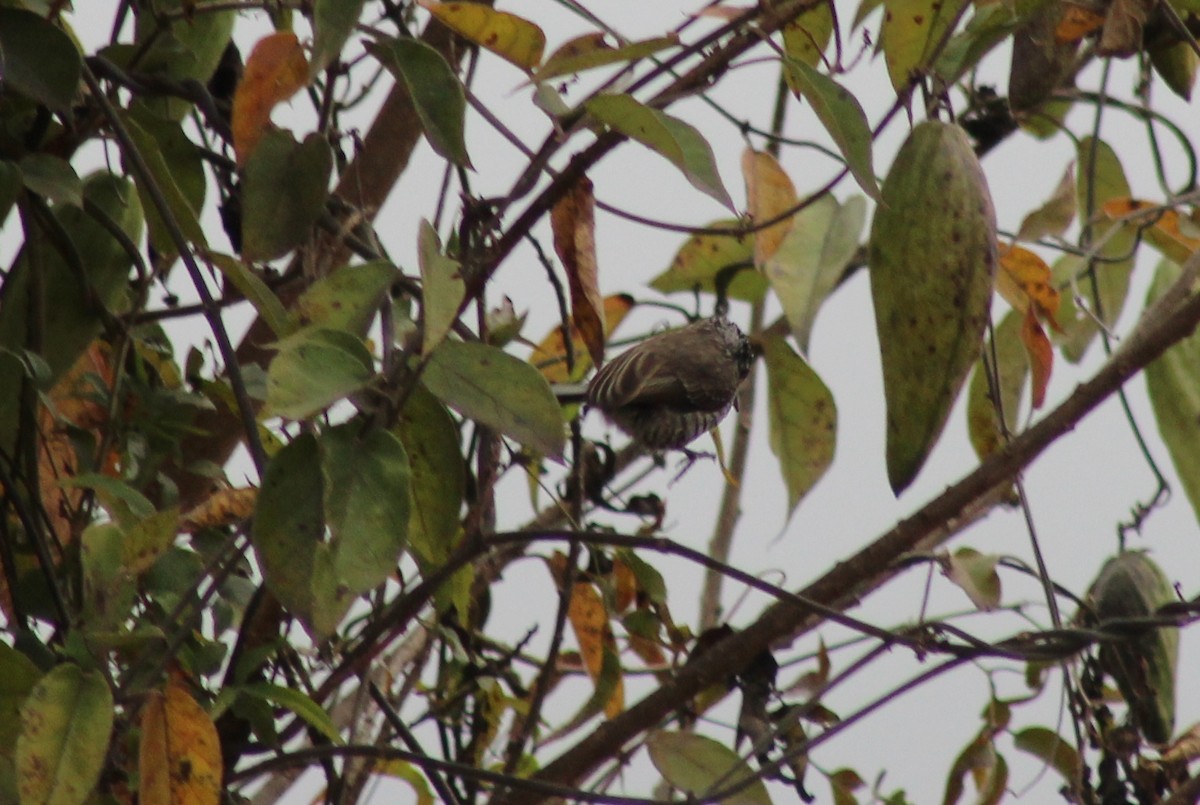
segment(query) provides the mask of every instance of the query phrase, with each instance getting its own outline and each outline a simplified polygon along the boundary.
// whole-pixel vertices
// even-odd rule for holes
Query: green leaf
[[[943,2],[939,0],[884,0],[885,14],[881,32],[882,46],[889,75],[893,86],[898,93],[906,92],[914,76],[926,68],[933,53],[961,6],[957,3]]]
[[[956,125],[928,120],[915,128],[899,151],[883,187],[883,202],[877,207],[871,233],[869,255],[871,287],[881,351],[887,412],[887,468],[892,489],[898,494],[913,481],[942,432],[954,401],[979,353],[989,315],[997,258],[995,219],[987,184],[966,134]]]
[[[651,761],[668,783],[688,794],[700,796],[707,792],[720,780],[727,777],[726,784],[738,783],[749,778],[758,778],[758,774],[733,751],[710,738],[694,733],[655,731],[648,736],[646,743]],[[721,800],[722,805],[769,805],[771,800],[761,779],[754,779],[752,783],[738,793]]]
[[[310,77],[315,78],[321,71],[338,57],[349,36],[353,33],[366,0],[316,0],[313,9],[314,42],[312,58],[310,62]]]
[[[323,483],[317,439],[312,433],[303,433],[272,456],[264,475],[251,530],[251,540],[257,553],[266,584],[284,606],[303,619],[310,619],[312,612],[312,580],[317,549],[324,539]]]
[[[268,260],[282,256],[305,240],[324,208],[332,165],[332,157],[328,144],[322,135],[313,133],[300,144],[287,131],[275,130],[267,133],[250,156],[244,168],[242,233],[243,237],[242,255],[249,260]]]
[[[821,61],[823,53],[831,38],[834,26],[832,7],[829,3],[818,3],[801,12],[791,21],[786,24],[782,31],[785,52],[788,58],[815,68]],[[790,83],[792,79],[790,72],[785,69],[785,78],[794,92],[798,91],[797,87]]]
[[[6,736],[0,743],[0,762],[11,765],[15,754],[15,742],[11,738],[20,734],[20,708],[42,675],[41,671],[23,652],[0,642],[0,735]],[[0,785],[0,794],[6,793]],[[15,789],[11,795],[15,798]]]
[[[684,175],[692,185],[731,210],[734,206],[720,178],[711,147],[701,134],[692,126],[678,119],[644,105],[627,95],[601,94],[586,102],[586,109],[596,120],[658,153],[674,164]]]
[[[306,290],[296,302],[290,317],[295,326],[313,325],[346,331],[360,337],[364,337],[397,275],[397,269],[389,262],[381,260],[358,265],[344,266],[321,278]]]
[[[459,262],[444,255],[436,231],[428,222],[422,219],[418,236],[418,252],[422,281],[422,311],[423,333],[422,356],[428,356],[438,347],[449,333],[457,317],[460,304],[465,294],[465,284],[460,273],[461,269]]]
[[[729,298],[753,301],[761,299],[769,286],[761,273],[753,268],[753,235],[692,234],[677,253],[667,269],[651,281],[650,286],[663,293],[694,293],[697,289],[709,293],[715,293],[715,280],[722,271],[738,269],[727,289]],[[722,219],[708,223],[705,228],[734,230],[742,224],[737,219]]]
[[[154,13],[136,14],[135,45],[129,52],[139,55],[138,68],[179,82],[191,80],[206,84],[216,69],[231,38],[238,12],[233,10],[192,13],[192,0],[155,0]],[[180,121],[192,108],[191,102],[175,97],[160,97],[145,99],[146,106],[165,119]],[[173,20],[164,28],[163,23],[173,11]]]
[[[845,160],[848,168],[862,189],[871,197],[878,200],[880,191],[874,174],[872,152],[872,133],[864,112],[854,95],[828,76],[801,61],[787,60],[786,66],[793,85],[811,105],[814,112],[831,136]]]
[[[762,269],[778,298],[801,350],[807,351],[812,328],[820,308],[841,279],[847,265],[857,251],[866,213],[865,199],[857,195],[840,206],[832,196],[826,194],[796,214],[780,246]]]
[[[33,12],[11,8],[0,8],[0,72],[6,86],[62,115],[68,116],[78,88],[82,72],[82,58],[71,38],[62,30]]]
[[[464,127],[466,100],[462,85],[450,66],[437,50],[415,39],[403,38],[368,44],[367,50],[408,88],[416,112],[431,146],[441,156],[462,167],[471,167],[464,137]]]
[[[1196,514],[1200,519],[1200,386],[1197,382],[1197,368],[1200,364],[1200,333],[1193,332],[1190,336],[1178,342],[1145,369],[1145,377],[1151,404],[1158,427],[1184,491]],[[1147,299],[1147,307],[1178,280],[1181,270],[1175,262],[1163,259],[1158,265]]]
[[[408,527],[410,544],[418,559],[432,566],[440,566],[448,556],[460,528],[459,516],[466,490],[467,470],[461,453],[460,434],[454,420],[438,400],[422,385],[418,384],[412,391],[399,415],[393,432],[400,438],[409,457],[411,473],[412,509]]]
[[[994,554],[982,554],[970,548],[963,547],[943,559],[943,568],[949,580],[964,591],[976,607],[982,611],[992,611],[999,606],[1001,599],[1001,586],[1000,579],[995,569],[1000,557]]]
[[[433,353],[422,376],[426,385],[434,395],[461,414],[521,443],[535,452],[554,458],[561,458],[565,443],[564,422],[560,407],[546,380],[535,368],[495,347],[488,345],[447,340]]]
[[[1017,748],[1035,756],[1056,770],[1068,784],[1074,784],[1078,780],[1082,762],[1073,746],[1061,738],[1052,730],[1042,727],[1029,727],[1014,734],[1014,743]]]
[[[112,695],[102,675],[95,671],[85,672],[74,664],[62,664],[53,669],[36,684],[21,708],[22,728],[17,743],[16,761],[20,798],[23,805],[83,805],[99,780],[108,751],[114,718]]]
[[[962,32],[952,37],[935,63],[935,71],[948,86],[957,83],[966,73],[972,69],[994,48],[1010,36],[1018,28],[1019,20],[1012,8],[1002,2],[978,6]]]
[[[147,225],[152,245],[161,254],[173,257],[178,254],[178,247],[153,201],[145,181],[152,181],[158,187],[166,201],[170,214],[189,243],[202,248],[207,247],[207,240],[199,221],[199,212],[203,205],[205,183],[198,153],[177,124],[152,117],[144,113],[136,118],[123,114],[122,119],[138,152],[147,166],[150,174],[149,180],[138,178],[136,182],[143,207],[146,211]]]
[[[1017,434],[1022,395],[1029,373],[1028,354],[1020,339],[1022,316],[1011,310],[993,331],[995,357],[998,369],[1000,398],[1008,434]],[[981,355],[975,366],[968,389],[967,416],[969,438],[978,457],[982,460],[999,450],[1006,442],[992,397],[986,365]],[[987,350],[986,355],[990,359],[992,352]]]
[[[122,527],[131,526],[137,522],[154,514],[155,510],[153,504],[140,492],[121,479],[99,473],[81,473],[73,477],[66,477],[59,481],[59,485],[66,488],[82,488],[92,490],[110,518]]]
[[[392,575],[406,543],[410,511],[410,470],[408,457],[401,441],[389,431],[377,429],[364,430],[363,422],[353,421],[324,431],[320,434],[321,464],[323,479],[324,510],[338,586],[353,595],[372,589]]]
[[[111,522],[93,524],[84,530],[81,539],[80,552],[84,589],[84,618],[88,631],[116,630],[129,616],[137,590],[132,575],[124,565],[122,546],[124,536],[119,526]]]
[[[307,418],[364,386],[374,375],[372,357],[361,339],[344,331],[312,326],[296,333],[278,344],[278,353],[271,362],[267,376],[267,395],[264,416],[279,416],[297,420]]]
[[[555,52],[534,72],[531,82],[544,82],[560,76],[578,73],[615,63],[634,61],[679,44],[678,36],[673,34],[625,44],[614,48],[604,43],[600,35],[588,34],[572,41],[580,46],[570,49],[571,43]]]
[[[276,295],[250,267],[247,263],[235,257],[223,254],[209,253],[205,256],[208,263],[218,269],[251,304],[277,336],[282,337],[289,335],[296,329],[287,311]]]
[[[278,707],[284,708],[292,712],[336,745],[342,745],[344,741],[328,713],[309,697],[300,691],[278,685],[267,683],[253,683],[235,687],[238,693],[260,699]]]
[[[83,208],[83,196],[82,183],[75,171],[66,160],[47,154],[37,153],[27,155],[20,160],[19,165],[21,177],[26,188],[55,202]]]
[[[1107,200],[1131,197],[1131,191],[1118,157],[1105,142],[1085,138],[1079,142],[1077,157],[1077,202],[1081,226],[1091,221],[1091,241],[1105,240],[1090,273],[1086,273],[1080,259],[1072,257],[1056,263],[1054,280],[1058,283],[1071,280],[1091,309],[1108,328],[1114,326],[1124,308],[1134,264],[1133,254],[1137,241],[1136,229],[1122,223],[1108,220],[1101,211]],[[1064,333],[1058,336],[1064,356],[1071,362],[1080,361],[1100,328],[1092,317],[1074,315],[1073,293],[1064,293],[1060,320]]]
[[[783,338],[772,336],[761,340],[767,370],[769,423],[771,448],[778,459],[788,493],[788,515],[793,512],[800,501],[823,475],[832,462],[836,443],[836,407],[831,393],[811,367],[789,347]]]
[[[66,371],[109,321],[109,311],[123,303],[129,288],[130,255],[96,219],[76,206],[58,206],[53,210],[82,264],[72,266],[58,249],[38,234],[35,266],[27,244],[3,282],[3,303],[0,307],[0,348],[20,353],[26,345],[30,311],[44,311],[40,322],[43,344],[40,356],[52,371],[49,384]],[[143,213],[132,182],[103,171],[84,180],[84,197],[135,244],[141,239]],[[25,370],[18,361],[2,360],[0,364],[0,450],[12,450],[20,407],[17,398],[21,388],[20,377]],[[31,275],[38,271],[36,283]]]

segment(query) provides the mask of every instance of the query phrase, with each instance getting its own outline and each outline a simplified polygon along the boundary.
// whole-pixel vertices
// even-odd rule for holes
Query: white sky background
[[[881,375],[866,273],[861,272],[828,302],[818,319],[808,358],[834,395],[838,409],[838,446],[834,465],[786,523],[786,494],[766,438],[765,383],[760,386],[750,466],[731,563],[795,590],[879,535],[978,465],[967,438],[961,400],[922,474],[898,501],[889,490],[884,467],[884,415]],[[1153,492],[1153,482],[1114,398],[1044,454],[1024,476],[1031,509],[1050,571],[1056,580],[1081,594],[1116,545],[1116,525]],[[886,768],[883,792],[903,787],[915,803],[939,801],[952,759],[979,729],[989,680],[978,667],[969,666],[891,704],[814,753],[813,762],[828,770],[851,766],[869,781]],[[666,161],[635,144],[626,144],[591,172],[598,198],[640,215],[699,226],[728,213],[697,191]],[[1048,197],[1074,153],[1067,136],[1040,143],[1018,133],[984,159],[1002,230],[1015,230],[1022,216]],[[644,284],[666,267],[685,237],[639,226],[597,211],[597,234],[602,290],[655,298]],[[430,215],[444,165],[423,142],[375,225],[397,264],[414,274],[417,220]],[[525,561],[512,567],[494,594],[489,632],[514,641],[537,623],[534,651],[549,643],[556,594],[542,561]],[[640,491],[656,491],[668,501],[666,535],[696,549],[708,543],[723,481],[715,464],[702,462],[670,489],[671,470],[653,475]],[[1154,514],[1131,547],[1146,546],[1187,596],[1196,592],[1197,519],[1176,483],[1171,504]],[[520,71],[484,53],[473,89],[528,145],[536,147],[548,131],[549,121],[531,105]],[[524,246],[505,262],[487,293],[492,306],[506,293],[530,318],[524,335],[536,341],[557,321],[557,304],[532,251]],[[471,178],[476,195],[504,194],[525,163],[520,154],[469,111],[468,146],[477,170]],[[699,2],[608,0],[590,6],[629,39],[660,35],[679,24]],[[778,67],[763,64],[732,70],[712,95],[737,115],[768,129]],[[1161,200],[1141,123],[1118,111],[1106,111],[1104,135],[1120,156],[1136,197]],[[745,208],[739,161],[745,143],[739,133],[696,100],[669,110],[697,126],[712,144],[729,194]],[[928,571],[909,571],[850,614],[887,628],[918,619]],[[924,669],[903,648],[830,696],[825,704],[843,715]],[[1033,560],[1020,511],[996,511],[952,544]],[[686,563],[645,555],[667,578],[674,618],[694,625],[701,572]],[[894,100],[881,57],[839,78],[857,95],[873,125]],[[549,0],[498,5],[539,23],[548,33],[547,51],[590,28]],[[822,186],[837,166],[812,150],[785,148],[780,160],[802,195]],[[1200,694],[1187,682],[1200,664],[1194,633],[1184,632],[1181,647],[1177,733],[1200,718]],[[1054,802],[1059,781],[1000,740],[1016,792],[1036,784],[1029,801]],[[1038,723],[1071,734],[1059,696],[1047,689],[1036,705],[1015,708],[1014,729]],[[89,54],[108,38],[114,4],[83,4],[73,20]],[[1095,342],[1080,371],[1056,356],[1047,411],[1101,364],[1102,351]],[[1152,419],[1143,381],[1128,384],[1131,404],[1163,472],[1174,475]],[[531,513],[524,480],[513,473],[500,489],[501,526],[516,527]],[[1037,585],[1004,571],[1004,603],[1026,601],[1031,619],[1049,625]],[[938,575],[932,581],[928,617],[971,609],[966,596]],[[1159,85],[1153,100],[1166,115],[1194,134],[1198,103],[1186,105]],[[990,638],[1032,627],[1016,617],[975,616],[961,624]],[[564,718],[588,695],[588,682],[565,682],[548,703],[548,712]],[[876,172],[882,177],[908,127],[900,116],[876,143]],[[311,130],[313,115],[300,94],[274,120],[300,134]],[[792,103],[785,135],[828,141],[813,117]],[[1133,326],[1129,310],[1139,308],[1155,262],[1147,255],[1139,264],[1120,332]],[[268,27],[263,14],[246,14],[235,34],[244,56]],[[627,337],[675,319],[649,307],[630,317],[618,335]],[[988,58],[983,79],[1005,93],[1009,57],[1005,48]],[[179,350],[209,337],[198,317],[171,329]],[[657,774],[641,761],[625,776],[631,793],[646,793]],[[1112,92],[1128,99],[1136,76],[1129,62],[1115,68]],[[376,791],[375,802],[404,802],[412,795],[406,787],[384,782]],[[734,626],[750,621],[765,603],[760,595],[744,601],[733,615]],[[1079,105],[1067,123],[1078,135],[1091,131],[1091,108]],[[822,803],[830,799],[827,783],[811,771],[807,783]],[[835,674],[865,649],[859,647],[832,655]],[[620,437],[592,414],[585,433]],[[1018,675],[995,678],[1010,696],[1024,688]],[[1162,138],[1178,169],[1168,173],[1174,186],[1183,179],[1178,151]],[[91,149],[74,163],[82,176],[99,158]],[[1081,77],[1080,87],[1095,89],[1100,69],[1095,65]],[[321,784],[310,775],[313,784],[286,801],[307,802]],[[210,193],[205,231],[220,232]],[[725,603],[731,607],[742,596],[737,584],[726,584]],[[838,2],[844,26],[851,20],[857,3]],[[837,187],[839,199],[860,191],[850,179]],[[715,717],[733,723],[736,696]],[[783,685],[811,665],[780,670]],[[630,682],[626,701],[639,699],[645,684]],[[791,789],[773,788],[776,803],[793,801]],[[567,157],[591,141],[582,135],[564,150]],[[362,110],[363,131],[382,94]],[[748,308],[736,301],[731,315],[744,322]],[[847,54],[861,46],[858,32],[845,43]],[[616,527],[631,533],[638,523],[626,517]],[[546,757],[556,756],[574,741],[554,744]],[[717,726],[710,733],[726,741],[732,732]],[[548,252],[551,240],[544,225],[538,232]],[[845,634],[823,630],[829,644]],[[689,295],[671,300],[690,308]],[[231,471],[235,481],[252,470]]]

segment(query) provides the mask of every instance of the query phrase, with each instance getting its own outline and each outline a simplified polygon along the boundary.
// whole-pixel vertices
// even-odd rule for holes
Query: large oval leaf
[[[72,805],[85,802],[98,781],[108,752],[114,717],[112,693],[100,672],[84,671],[73,663],[56,666],[34,686],[21,708],[22,728],[17,743],[16,765],[21,802],[30,805]]]
[[[244,169],[242,235],[242,253],[248,260],[266,260],[281,257],[304,240],[324,207],[332,165],[332,157],[328,144],[322,135],[312,133],[299,143],[287,131],[272,131],[264,136],[248,159]]]
[[[732,750],[710,738],[693,733],[658,731],[650,734],[646,742],[651,760],[667,782],[688,794],[701,795],[710,790],[718,781],[728,777],[727,782],[731,783],[758,776],[756,772]],[[761,779],[757,779],[738,793],[720,801],[725,805],[770,805],[771,800]]]
[[[471,166],[464,139],[464,127],[466,100],[462,85],[447,61],[437,50],[415,39],[405,38],[370,44],[367,50],[375,57],[406,86],[429,143],[438,154],[463,167]]]
[[[956,125],[928,120],[915,128],[900,150],[883,187],[883,202],[877,209],[872,228],[869,255],[871,285],[882,357],[887,415],[887,469],[892,488],[897,494],[911,483],[943,429],[951,407],[971,367],[980,354],[997,264],[995,218],[987,184],[966,134]]]
[[[497,431],[544,455],[560,459],[565,443],[564,421],[560,407],[546,380],[533,366],[489,345],[448,340],[433,353],[422,377],[430,391],[449,406],[465,416]]]
[[[1200,365],[1200,333],[1194,333],[1163,353],[1161,357],[1146,367],[1145,376],[1150,399],[1159,431],[1168,450],[1184,491],[1196,514],[1200,519],[1200,386],[1197,382],[1197,369]],[[1164,260],[1159,263],[1148,297],[1147,306],[1175,282],[1182,270],[1172,261]]]
[[[817,483],[832,462],[835,450],[837,413],[832,395],[815,371],[779,337],[763,338],[762,345],[767,371],[770,445],[778,460],[788,493],[789,516],[808,491]]]
[[[290,419],[305,419],[319,412],[332,403],[359,389],[369,381],[374,371],[371,356],[361,339],[345,331],[319,327],[311,327],[300,331],[279,343],[279,351],[268,368],[265,416],[283,416]]]

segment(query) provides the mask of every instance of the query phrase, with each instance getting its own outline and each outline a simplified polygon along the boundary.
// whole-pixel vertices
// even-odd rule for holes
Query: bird
[[[691,441],[715,427],[734,406],[738,388],[753,367],[754,355],[750,342],[738,326],[722,315],[696,321],[684,327],[657,334],[639,343],[603,366],[589,383],[585,399],[588,405],[597,409],[642,446],[652,451],[684,450]]]

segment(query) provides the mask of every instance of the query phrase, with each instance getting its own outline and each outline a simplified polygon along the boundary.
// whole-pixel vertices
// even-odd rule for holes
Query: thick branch
[[[847,607],[894,575],[894,563],[908,552],[932,548],[950,524],[972,512],[1040,454],[1169,347],[1192,333],[1200,320],[1200,294],[1189,293],[1200,262],[1200,253],[1190,258],[1180,282],[1164,296],[1164,301],[1184,297],[1176,304],[1155,304],[1137,329],[1094,377],[1080,386],[1062,404],[955,485],[798,594],[830,607]],[[715,646],[621,716],[601,725],[597,730],[544,768],[534,779],[564,785],[576,786],[602,763],[618,755],[625,744],[660,721],[706,687],[741,670],[763,650],[791,642],[820,623],[806,608],[782,601],[768,608],[754,623]],[[514,804],[516,795],[509,791],[494,802]],[[529,792],[523,792],[520,802],[544,801],[529,799]]]

